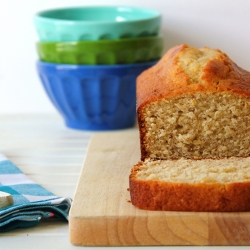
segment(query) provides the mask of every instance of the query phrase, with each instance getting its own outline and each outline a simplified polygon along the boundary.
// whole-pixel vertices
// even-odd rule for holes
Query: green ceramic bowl
[[[144,8],[120,6],[86,6],[82,7],[76,7],[53,9],[41,11],[35,14],[34,19],[34,24],[40,41],[53,42],[69,41],[92,40],[103,40],[124,38],[133,37],[158,35],[161,22],[161,15],[158,11]]]
[[[109,40],[88,41],[70,42],[37,42],[37,50],[40,60],[46,62],[66,64],[75,64],[96,65],[107,64],[105,65],[114,64],[128,64],[140,62],[144,62],[156,60],[160,58],[162,54],[164,46],[163,38],[159,36],[151,36],[153,37],[129,38],[125,39]]]

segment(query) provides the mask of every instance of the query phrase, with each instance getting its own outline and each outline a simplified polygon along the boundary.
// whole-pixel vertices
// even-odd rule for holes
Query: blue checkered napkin
[[[68,221],[69,210],[72,202],[70,198],[56,196],[31,180],[16,166],[3,155],[0,153],[0,191],[6,192],[11,194],[14,200],[14,205],[0,209],[0,232],[8,231],[20,227],[28,227],[36,225],[43,218],[57,217],[63,220]]]

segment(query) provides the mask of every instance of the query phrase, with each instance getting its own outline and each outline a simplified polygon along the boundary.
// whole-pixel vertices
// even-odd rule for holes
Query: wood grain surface
[[[130,201],[130,197],[128,189],[129,185],[128,180],[132,166],[140,160],[139,135],[136,131],[124,133],[116,132],[95,134],[91,139],[78,182],[73,203],[69,217],[69,231],[71,243],[75,245],[88,246],[135,246],[180,245],[205,245],[209,246],[218,245],[250,245],[250,213],[212,213],[148,211],[139,209],[133,206]]]

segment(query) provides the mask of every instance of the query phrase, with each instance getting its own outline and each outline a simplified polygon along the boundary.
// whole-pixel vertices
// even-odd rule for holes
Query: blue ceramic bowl
[[[159,32],[161,21],[161,14],[156,10],[134,7],[110,6],[86,6],[84,7],[77,7],[65,8],[46,10],[36,13],[34,17],[34,22],[40,41],[49,42],[74,41],[87,40],[99,40],[103,39],[105,40],[144,36],[156,36]]]
[[[134,64],[112,65],[73,65],[49,63],[37,61],[37,69],[42,83],[48,96],[56,108],[64,118],[66,125],[71,128],[87,130],[111,130],[127,128],[134,126],[136,117],[136,78],[143,71],[154,65],[156,61]]]

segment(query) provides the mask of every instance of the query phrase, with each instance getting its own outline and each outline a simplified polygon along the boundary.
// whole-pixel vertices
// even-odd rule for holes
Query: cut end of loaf
[[[171,160],[155,160],[157,161],[146,160],[142,163],[139,164],[135,171],[136,173],[136,179],[144,181],[150,180],[166,182],[185,183],[195,184],[196,183],[218,183],[222,184],[240,182],[250,182],[250,158],[240,158],[232,157],[225,159],[217,159],[191,160],[187,159]]]
[[[231,93],[222,92],[218,93],[205,93],[187,94],[173,98],[167,99],[162,99],[150,103],[144,106],[140,111],[140,123],[141,131],[143,131],[141,140],[142,160],[147,158],[156,159],[178,159],[183,157],[192,159],[213,158],[220,158],[236,156],[239,157],[247,157],[250,152],[250,115],[249,117],[250,104],[248,99]]]

